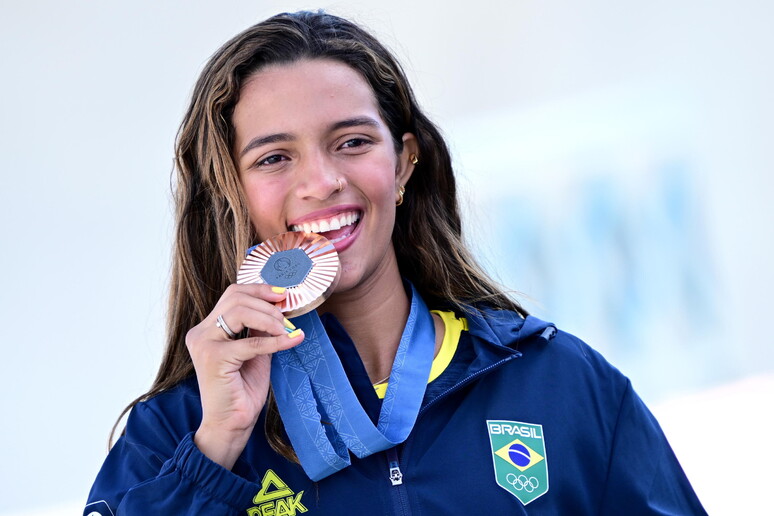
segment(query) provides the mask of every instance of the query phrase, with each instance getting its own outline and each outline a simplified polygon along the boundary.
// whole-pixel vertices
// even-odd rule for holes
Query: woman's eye
[[[362,138],[353,138],[344,142],[341,146],[342,149],[360,147],[370,143],[370,141],[366,139]]]
[[[275,155],[272,155],[261,160],[257,162],[255,166],[259,167],[264,166],[270,166],[278,163],[287,159],[285,156],[278,154]]]

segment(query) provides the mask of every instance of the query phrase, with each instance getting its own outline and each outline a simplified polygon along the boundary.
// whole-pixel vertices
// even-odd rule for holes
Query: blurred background
[[[611,0],[426,3],[402,0],[322,3],[263,1],[2,2],[0,10],[0,151],[1,181],[0,400],[0,516],[78,515],[106,452],[109,431],[121,409],[150,386],[161,356],[171,241],[170,179],[174,137],[193,84],[205,61],[222,43],[251,24],[277,12],[321,7],[366,25],[400,57],[422,104],[448,136],[460,178],[467,237],[488,269],[536,315],[582,337],[625,373],[657,416],[709,514],[767,514],[774,446],[768,434],[774,417],[774,346],[765,324],[771,319],[774,272],[773,210],[774,72],[774,4],[760,0],[622,3]]]

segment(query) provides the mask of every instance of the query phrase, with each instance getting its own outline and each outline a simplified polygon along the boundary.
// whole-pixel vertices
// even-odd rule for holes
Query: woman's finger
[[[269,313],[243,305],[238,305],[220,314],[221,319],[233,334],[239,334],[245,328],[275,336],[279,336],[287,333],[285,324],[283,323],[284,317],[278,309],[275,309],[276,313]],[[218,320],[216,315],[216,322],[212,324],[209,334],[212,339],[221,340],[224,335],[227,339],[234,340],[224,328],[218,328]]]
[[[281,301],[286,298],[287,293],[286,289],[265,284],[232,284],[227,287],[217,304],[216,307],[222,304],[230,302],[231,298],[241,294],[266,301],[273,304]]]
[[[244,328],[248,328],[273,334],[280,335],[284,328],[294,329],[293,325],[284,316],[276,305],[286,297],[286,289],[263,284],[238,285],[234,284],[229,286],[221,297],[211,313],[202,323],[205,327],[220,326],[219,331],[232,339],[234,334],[239,334]],[[262,313],[276,320],[276,323],[272,323],[256,314]],[[210,331],[209,333],[213,338],[217,338]]]
[[[292,332],[277,336],[264,336],[250,337],[229,342],[228,349],[224,349],[223,353],[243,363],[260,355],[269,355],[284,350],[289,349],[301,343],[304,338],[304,333],[300,328]]]

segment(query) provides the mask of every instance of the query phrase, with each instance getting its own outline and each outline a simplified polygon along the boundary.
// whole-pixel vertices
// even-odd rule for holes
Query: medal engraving
[[[340,269],[340,264],[337,252],[333,244],[322,236],[314,233],[288,232],[269,238],[256,247],[250,249],[237,274],[237,284],[261,283],[287,288],[287,296],[278,306],[287,317],[294,317],[309,312],[324,302],[336,286]]]
[[[261,276],[266,283],[271,285],[288,288],[297,286],[303,282],[312,269],[313,264],[311,259],[300,249],[291,249],[286,251],[280,251],[274,254],[270,257],[261,271]]]

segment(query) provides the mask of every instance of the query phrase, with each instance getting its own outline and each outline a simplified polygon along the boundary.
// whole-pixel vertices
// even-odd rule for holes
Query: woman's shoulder
[[[152,396],[137,404],[152,409],[156,409],[181,408],[181,405],[185,406],[192,405],[200,405],[200,395],[197,381],[195,375],[192,375],[181,381],[172,387]]]
[[[150,434],[157,438],[177,443],[187,434],[197,429],[202,417],[200,397],[195,375],[184,380],[173,387],[136,404],[131,411],[127,421],[125,436],[127,440],[147,442]]]
[[[552,382],[559,382],[595,384],[606,387],[614,385],[621,389],[628,383],[628,379],[596,350],[582,339],[552,323],[533,316],[524,317],[513,311],[478,307],[464,315],[472,337],[485,342],[490,346],[506,348],[516,353],[518,359],[513,361],[510,367],[526,370],[530,376],[540,377],[543,382],[550,377]]]

